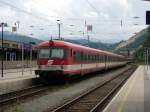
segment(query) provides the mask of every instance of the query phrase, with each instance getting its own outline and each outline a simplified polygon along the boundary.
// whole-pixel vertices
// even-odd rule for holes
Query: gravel
[[[80,94],[84,92],[90,88],[91,88],[103,81],[108,79],[120,73],[126,69],[128,69],[128,66],[121,68],[120,69],[105,73],[99,73],[99,75],[95,75],[94,77],[87,78],[83,80],[78,81],[74,83],[67,83],[60,85],[53,86],[48,92],[38,95],[35,97],[26,101],[20,103],[14,104],[6,108],[5,108],[4,112],[40,112],[48,110],[51,110],[74,98]]]

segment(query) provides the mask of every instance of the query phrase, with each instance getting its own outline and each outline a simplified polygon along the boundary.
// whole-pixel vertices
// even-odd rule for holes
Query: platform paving
[[[120,90],[110,102],[103,111],[104,112],[149,112],[150,110],[150,66],[139,66],[137,69]]]
[[[22,71],[22,68],[14,69],[10,69],[4,70],[3,78],[2,76],[2,72],[0,69],[0,83],[6,82],[7,81],[20,80],[28,78],[32,78],[37,77],[35,74],[34,70],[38,68],[35,67],[33,68],[24,68]]]

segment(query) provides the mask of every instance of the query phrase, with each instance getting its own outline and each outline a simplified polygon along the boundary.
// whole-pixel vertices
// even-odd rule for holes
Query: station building
[[[4,32],[3,41],[4,39],[3,43],[4,49],[3,57],[4,61],[4,68],[8,69],[10,68],[14,68],[21,67],[22,55],[23,53],[24,61],[24,65],[25,67],[29,67],[30,55],[31,49],[32,51],[32,62],[36,63],[37,55],[37,50],[33,47],[37,44],[43,41],[34,38],[18,34],[10,32]],[[2,58],[2,34],[0,31],[0,62]],[[1,67],[1,63],[0,65]],[[34,67],[34,64],[33,65]]]

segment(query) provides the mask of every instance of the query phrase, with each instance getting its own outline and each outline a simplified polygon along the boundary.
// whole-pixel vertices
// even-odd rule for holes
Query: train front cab
[[[49,48],[39,48],[38,51],[38,61],[37,59],[38,68],[39,69],[35,70],[35,74],[38,75],[40,75],[40,77],[61,77],[61,76],[63,77],[65,75],[64,70],[66,67],[66,66],[69,62],[68,63],[68,58],[69,50],[67,48],[61,47],[51,47]]]

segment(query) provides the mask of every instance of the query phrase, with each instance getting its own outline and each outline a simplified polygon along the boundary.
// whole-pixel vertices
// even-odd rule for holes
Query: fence
[[[6,61],[2,62],[4,63],[4,69],[11,69],[22,68],[22,65],[24,66],[24,68],[35,67],[37,67],[37,62],[35,61],[30,62],[30,60],[24,60],[23,63],[23,65],[22,62],[23,61]],[[0,69],[2,65],[1,64],[1,60],[0,63]]]

